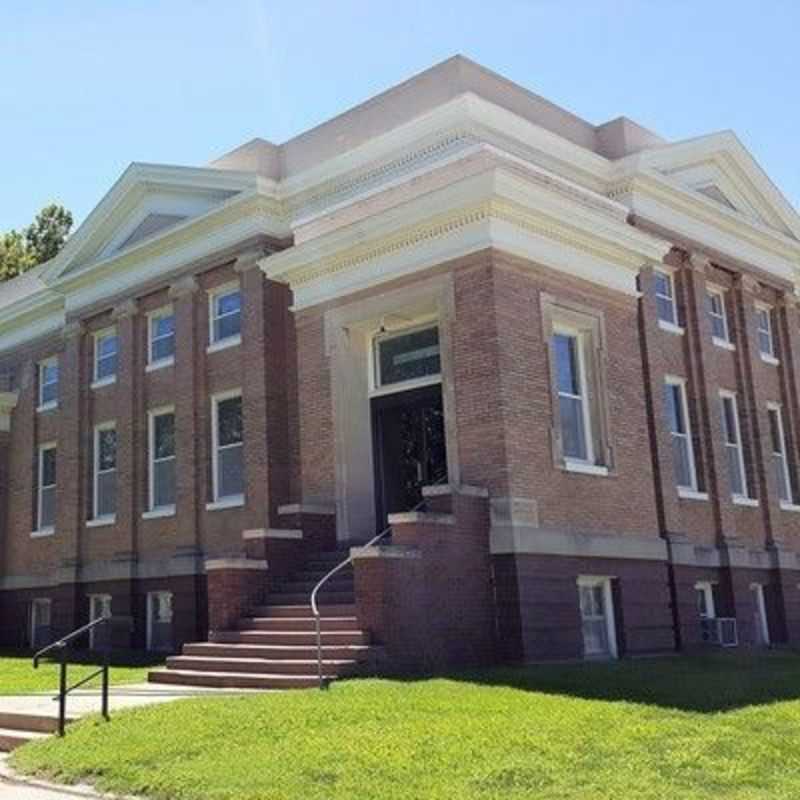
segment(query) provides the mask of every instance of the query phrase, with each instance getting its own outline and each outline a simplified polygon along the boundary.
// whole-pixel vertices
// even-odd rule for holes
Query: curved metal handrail
[[[38,669],[38,662],[52,650],[61,649],[65,647],[72,641],[89,631],[102,624],[110,622],[112,616],[104,615],[77,629],[71,633],[35,653],[33,659],[33,665],[34,669]]]
[[[317,597],[320,590],[332,577],[347,566],[353,562],[353,556],[352,551],[345,560],[338,564],[321,578],[312,591],[310,601],[311,608],[315,621],[317,657],[317,669],[319,688],[322,689],[326,686],[323,674],[323,664],[321,630],[321,616],[317,602]],[[393,526],[389,525],[367,542],[356,549],[361,550],[367,549],[373,546],[379,541],[390,534]],[[426,502],[424,497],[406,513],[412,513],[421,509]],[[446,475],[433,482],[430,486],[436,486],[448,480]]]

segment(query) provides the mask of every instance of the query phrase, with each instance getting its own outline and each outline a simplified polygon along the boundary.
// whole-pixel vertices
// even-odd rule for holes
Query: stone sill
[[[266,539],[287,540],[300,540],[304,537],[302,530],[296,529],[254,529],[243,531],[242,536],[243,540],[262,540]]]
[[[245,506],[244,496],[241,495],[232,497],[220,499],[206,504],[206,511],[217,511],[235,508],[240,508]]]
[[[687,489],[679,487],[678,490],[678,497],[681,499],[697,501],[709,501],[709,494],[706,492],[702,492],[695,490]]]
[[[565,461],[562,466],[563,470],[572,473],[608,477],[609,471],[607,467],[599,465],[574,461]]]
[[[780,508],[782,511],[793,512],[800,512],[800,505],[786,502],[781,500],[780,504]]]
[[[430,524],[451,525],[455,525],[455,517],[451,514],[436,513],[416,511],[391,514],[387,516],[389,526],[407,524]]]
[[[112,526],[116,524],[116,515],[108,516],[90,519],[86,521],[86,527],[89,528]]]
[[[282,516],[285,515],[304,514],[326,516],[331,516],[335,515],[336,511],[334,506],[307,504],[300,503],[298,504],[290,504],[279,506],[278,510],[278,514]]]
[[[209,354],[221,351],[233,347],[241,345],[241,334],[209,344],[206,349],[206,353]]]
[[[741,496],[732,496],[732,504],[745,507],[758,507],[759,503],[758,499],[754,498],[747,497]]]
[[[777,358],[773,356],[768,354],[760,353],[760,357],[761,361],[768,365],[775,366],[779,366],[780,362]]]
[[[37,413],[44,413],[57,410],[59,406],[58,401],[52,401],[38,406],[36,410]]]
[[[682,336],[685,335],[685,328],[679,325],[659,319],[658,322],[658,327],[662,330],[669,333]]]
[[[732,352],[736,350],[736,346],[732,342],[716,337],[712,337],[712,341],[715,346]]]
[[[117,379],[117,375],[114,375],[103,378],[94,380],[89,387],[93,390],[96,390],[104,387],[109,386],[116,384]]]
[[[30,538],[34,539],[43,538],[49,537],[55,534],[55,527],[49,527],[47,528],[41,529],[30,532]]]
[[[175,362],[174,356],[154,362],[148,364],[145,369],[145,373],[150,373],[169,367],[174,366]]]
[[[412,546],[394,545],[377,545],[370,547],[353,547],[350,551],[350,556],[351,560],[380,558],[389,559],[416,559],[421,558],[421,554],[418,548]]]
[[[143,512],[142,519],[147,520],[174,517],[176,513],[175,505],[170,507],[158,508]]]

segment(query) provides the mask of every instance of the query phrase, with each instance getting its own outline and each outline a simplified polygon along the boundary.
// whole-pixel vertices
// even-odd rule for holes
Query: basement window
[[[147,594],[147,649],[156,652],[170,652],[173,648],[173,594],[166,591],[154,591]]]

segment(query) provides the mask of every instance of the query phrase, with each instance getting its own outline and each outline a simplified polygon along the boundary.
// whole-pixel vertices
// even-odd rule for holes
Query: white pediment
[[[214,211],[239,194],[253,189],[255,176],[205,168],[200,169],[134,164],[122,176],[72,236],[63,250],[48,266],[43,277],[46,282],[51,282],[63,276],[136,248]]]

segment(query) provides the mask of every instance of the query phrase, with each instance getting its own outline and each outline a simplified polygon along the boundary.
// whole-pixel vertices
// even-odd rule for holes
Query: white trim
[[[176,513],[176,505],[171,505],[169,506],[165,506],[143,512],[141,516],[143,520],[148,520],[165,518],[174,517]]]
[[[773,323],[773,308],[771,305],[757,301],[754,304],[756,315],[757,341],[759,354],[763,362],[773,365],[778,365],[779,362],[776,356],[774,324]],[[769,339],[769,349],[765,352],[761,346],[761,338],[762,334],[766,334]],[[761,328],[761,314],[766,313],[767,329]]]
[[[49,401],[47,404],[37,406],[36,412],[40,414],[59,409],[58,408],[59,404],[57,400],[53,401]]]
[[[218,346],[224,343],[228,346],[241,343],[241,329],[243,306],[243,296],[241,282],[237,280],[226,283],[208,290],[208,345],[207,352],[213,352],[217,349],[223,349]],[[218,339],[215,335],[215,322],[222,317],[233,316],[234,313],[238,313],[240,320],[240,329],[238,334]],[[217,317],[216,312],[216,301],[220,298],[233,293],[239,293],[240,303],[238,312],[233,312]],[[234,343],[234,339],[239,340]]]
[[[56,441],[50,441],[39,445],[37,449],[37,481],[36,494],[37,498],[36,505],[36,527],[35,534],[44,535],[48,535],[54,532],[55,519],[51,525],[42,526],[43,489],[47,488],[57,492],[58,473],[57,472],[57,463],[58,453]],[[45,487],[43,484],[44,453],[51,450],[56,450],[56,482]]]
[[[176,340],[174,324],[174,308],[171,303],[149,313],[146,320],[147,324],[147,357],[146,372],[150,372],[168,366],[173,365],[175,360],[175,348]],[[158,359],[153,359],[153,344],[157,341],[168,338],[172,338],[173,342],[173,353],[169,356]],[[165,336],[153,337],[153,323],[159,320],[168,318],[173,317],[173,331],[171,335]]]
[[[659,319],[658,320],[658,327],[665,332],[681,336],[685,335],[685,328],[677,324],[672,323]]]
[[[716,337],[712,337],[712,343],[718,347],[732,352],[736,350],[735,344],[729,341],[720,339]]]
[[[243,399],[241,387],[212,395],[211,399],[212,447],[212,501],[206,504],[206,510],[216,510],[235,506],[244,505],[244,495],[242,494],[225,497],[219,496],[219,449],[218,410],[219,404],[227,400],[237,398]],[[244,456],[244,441],[226,447],[241,447]]]
[[[780,503],[780,510],[788,512],[800,512],[800,505],[792,503],[789,503],[782,501]]]
[[[698,501],[709,501],[709,493],[689,489],[679,486],[677,489],[679,499]]]
[[[44,528],[35,530],[30,532],[30,538],[34,539],[44,538],[55,535],[55,528],[51,526]]]
[[[152,515],[144,518],[151,518],[155,515],[168,516],[175,513],[175,503],[164,506],[155,506],[155,468],[156,464],[155,453],[155,422],[157,417],[172,415],[174,425],[175,423],[175,407],[170,405],[152,409],[147,412],[148,428],[148,451],[147,455],[148,467],[148,509],[146,513]],[[171,460],[175,471],[177,462],[175,450],[171,457],[163,458],[157,463],[165,463]],[[173,445],[177,444],[173,440]]]
[[[564,459],[562,466],[563,470],[571,473],[605,477],[609,476],[609,471],[608,467],[573,459]]]
[[[241,345],[241,335],[238,334],[210,344],[206,347],[206,353],[210,354],[233,347]]]
[[[781,508],[784,504],[792,505],[795,500],[788,460],[787,443],[784,429],[782,408],[780,404],[771,401],[766,403],[768,418],[774,412],[777,422],[777,432],[781,449],[780,451],[775,451],[772,441],[770,444],[772,448],[771,455],[773,462],[776,457],[780,457],[782,464],[783,489],[788,499],[786,500],[780,499]],[[771,423],[770,425],[770,439],[772,434]]]
[[[103,387],[108,386],[115,384],[117,379],[115,374],[102,379],[94,381],[90,384],[90,389],[95,390]]]
[[[101,330],[94,332],[93,337],[93,351],[92,355],[93,365],[92,375],[93,379],[91,386],[92,389],[107,385],[116,381],[119,365],[119,335],[116,326],[110,326]],[[112,337],[115,339],[115,345],[114,358],[116,362],[114,373],[106,376],[100,377],[98,373],[99,364],[100,360],[98,343],[102,339]],[[104,358],[110,358],[109,355]]]
[[[759,500],[756,498],[752,498],[748,496],[732,495],[732,501],[734,505],[749,507],[759,507]]]
[[[768,365],[775,366],[779,366],[780,362],[778,358],[763,353],[759,353],[761,361]]]
[[[610,658],[618,659],[618,651],[615,620],[615,612],[611,587],[612,578],[608,576],[592,576],[582,575],[577,577],[579,612],[582,624],[584,619],[580,605],[580,588],[585,587],[589,588],[602,587],[603,591],[604,613]],[[587,656],[584,652],[584,657],[592,659],[592,653]]]
[[[687,447],[690,477],[689,485],[677,484],[677,477],[673,474],[680,496],[686,497],[690,496],[694,499],[699,499],[698,484],[694,443],[688,404],[687,379],[678,376],[664,375],[664,386],[674,386],[679,388],[679,398],[681,406],[680,410],[682,415],[685,429],[685,433],[680,433],[670,430],[671,438],[680,437],[685,440]],[[681,490],[687,494],[681,495]]]
[[[37,367],[37,401],[38,399],[37,413],[41,413],[58,408],[60,381],[60,367],[58,355],[54,355],[38,362]],[[56,385],[56,398],[45,402],[43,399],[43,393],[45,386]],[[54,366],[56,369],[56,380],[45,383],[43,379],[44,370]]]
[[[735,393],[729,390],[720,389],[719,393],[722,430],[725,440],[723,444],[726,450],[726,458],[728,449],[735,446],[737,450],[737,457],[742,483],[742,494],[737,494],[731,488],[733,504],[745,506],[758,505],[758,501],[749,497],[749,490],[747,476],[745,469],[744,453],[739,414],[737,397]],[[726,419],[724,405],[724,399],[729,399],[733,404],[734,432],[736,440],[735,444],[727,442],[726,431]]]
[[[87,527],[93,527],[102,525],[114,524],[116,521],[116,514],[97,516],[99,495],[99,479],[100,475],[99,466],[99,453],[100,433],[110,430],[117,431],[116,421],[112,420],[96,425],[93,434],[92,495],[93,503],[92,508],[93,518],[87,521]],[[117,459],[118,455],[115,451],[115,463],[113,471],[116,477],[117,467]],[[112,470],[106,470],[104,474],[109,474]]]
[[[718,315],[713,313],[709,305],[707,309],[708,317],[721,319],[724,335],[720,337],[713,334],[713,322],[712,325],[712,342],[717,346],[729,349],[735,349],[730,339],[730,331],[728,321],[726,301],[726,289],[715,285],[706,284],[706,292],[707,298],[714,297],[719,299],[721,307],[721,313]]]
[[[653,270],[654,276],[654,281],[653,285],[656,304],[656,312],[659,326],[666,330],[683,333],[683,329],[680,325],[679,322],[674,269],[660,265]],[[668,302],[671,308],[671,313],[672,319],[667,320],[660,317],[658,313],[658,303],[659,299]],[[659,293],[657,286],[657,276],[662,276],[667,279],[669,287],[669,295]]]
[[[713,593],[713,583],[710,581],[699,581],[695,583],[694,588],[697,591],[702,591],[704,594],[707,613],[704,615],[699,613],[700,619],[714,619],[716,616],[716,612]]]

